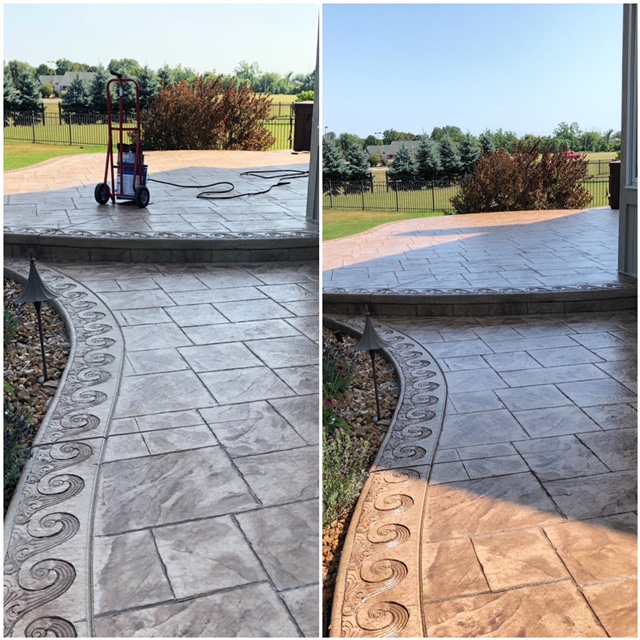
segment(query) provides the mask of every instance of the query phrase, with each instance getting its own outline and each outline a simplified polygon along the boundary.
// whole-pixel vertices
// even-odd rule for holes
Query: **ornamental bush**
[[[457,213],[474,213],[508,211],[564,209],[585,208],[593,198],[582,183],[587,178],[588,162],[585,157],[572,158],[563,153],[553,153],[549,145],[541,147],[540,143],[528,144],[520,142],[516,144],[511,154],[502,148],[481,157],[473,171],[460,182],[460,192],[450,200]]]
[[[197,77],[191,85],[184,80],[173,86],[166,86],[160,90],[156,99],[142,115],[143,139],[147,150],[203,150],[212,149],[235,150],[266,150],[272,145],[275,139],[272,133],[265,128],[264,121],[269,117],[270,99],[267,95],[256,95],[248,85],[241,85],[234,81],[224,82],[222,76]]]

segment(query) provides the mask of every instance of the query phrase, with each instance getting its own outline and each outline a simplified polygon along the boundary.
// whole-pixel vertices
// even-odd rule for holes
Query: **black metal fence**
[[[35,112],[4,112],[4,140],[9,141],[89,147],[93,146],[106,147],[108,143],[108,121],[106,115],[90,114],[74,114]],[[272,105],[271,116],[262,123],[274,136],[275,140],[269,150],[290,149],[292,146],[294,122],[292,106],[287,104],[280,106]],[[280,111],[284,115],[277,115]]]
[[[445,213],[456,213],[450,199],[459,192],[458,184],[447,182],[415,181],[409,182],[376,182],[372,181],[352,182],[341,182],[323,181],[323,205],[324,209],[349,210],[395,211],[441,211]],[[603,207],[609,205],[608,195],[609,181],[607,176],[591,176],[582,183],[588,189],[592,196],[590,207]]]

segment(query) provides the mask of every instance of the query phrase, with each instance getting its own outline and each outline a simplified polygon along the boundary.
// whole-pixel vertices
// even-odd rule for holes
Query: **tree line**
[[[272,72],[262,72],[257,63],[239,62],[232,75],[218,74],[214,71],[200,74],[188,67],[165,65],[155,71],[131,58],[111,59],[108,65],[89,65],[64,59],[57,60],[54,67],[44,63],[36,67],[14,59],[4,64],[4,110],[12,112],[39,111],[42,107],[42,97],[60,97],[50,83],[39,84],[38,77],[44,75],[63,75],[67,72],[92,72],[96,74],[90,88],[80,76],[73,80],[69,88],[61,97],[61,108],[68,113],[89,113],[106,114],[106,86],[111,70],[136,79],[140,86],[141,108],[146,108],[154,101],[161,89],[176,86],[183,82],[192,86],[197,79],[218,78],[224,85],[235,84],[251,88],[255,93],[288,94],[292,95],[304,93],[307,98],[312,98],[315,80],[315,71],[308,74],[295,74],[291,72],[283,76]],[[134,87],[125,84],[124,109],[131,109],[135,103]]]

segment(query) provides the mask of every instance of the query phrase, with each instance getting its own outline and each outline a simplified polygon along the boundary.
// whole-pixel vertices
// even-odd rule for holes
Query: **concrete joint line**
[[[92,550],[94,501],[103,449],[120,381],[123,364],[123,337],[113,314],[94,293],[62,273],[40,264],[39,272],[46,285],[60,296],[52,303],[66,324],[71,343],[69,360],[57,391],[41,425],[5,519],[4,608],[5,636],[93,636]],[[6,260],[5,275],[25,283],[29,267],[27,260]]]
[[[421,589],[420,548],[423,515],[429,477],[443,421],[447,394],[445,378],[433,357],[415,340],[387,325],[377,325],[380,337],[390,343],[385,353],[395,366],[401,385],[399,399],[389,429],[367,479],[354,512],[344,545],[335,587],[330,633],[332,637],[423,637],[423,624],[421,608]],[[362,330],[363,322],[352,318],[336,316],[324,319],[326,325],[354,335]]]

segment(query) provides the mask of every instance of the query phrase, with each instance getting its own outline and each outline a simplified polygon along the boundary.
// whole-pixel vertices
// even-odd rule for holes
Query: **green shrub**
[[[450,200],[457,213],[474,213],[508,211],[564,209],[584,208],[591,202],[592,196],[581,183],[587,178],[588,162],[585,157],[573,158],[563,153],[552,153],[550,146],[541,147],[540,143],[528,144],[520,142],[516,144],[511,154],[502,148],[481,157],[472,173],[461,181],[459,193]]]

